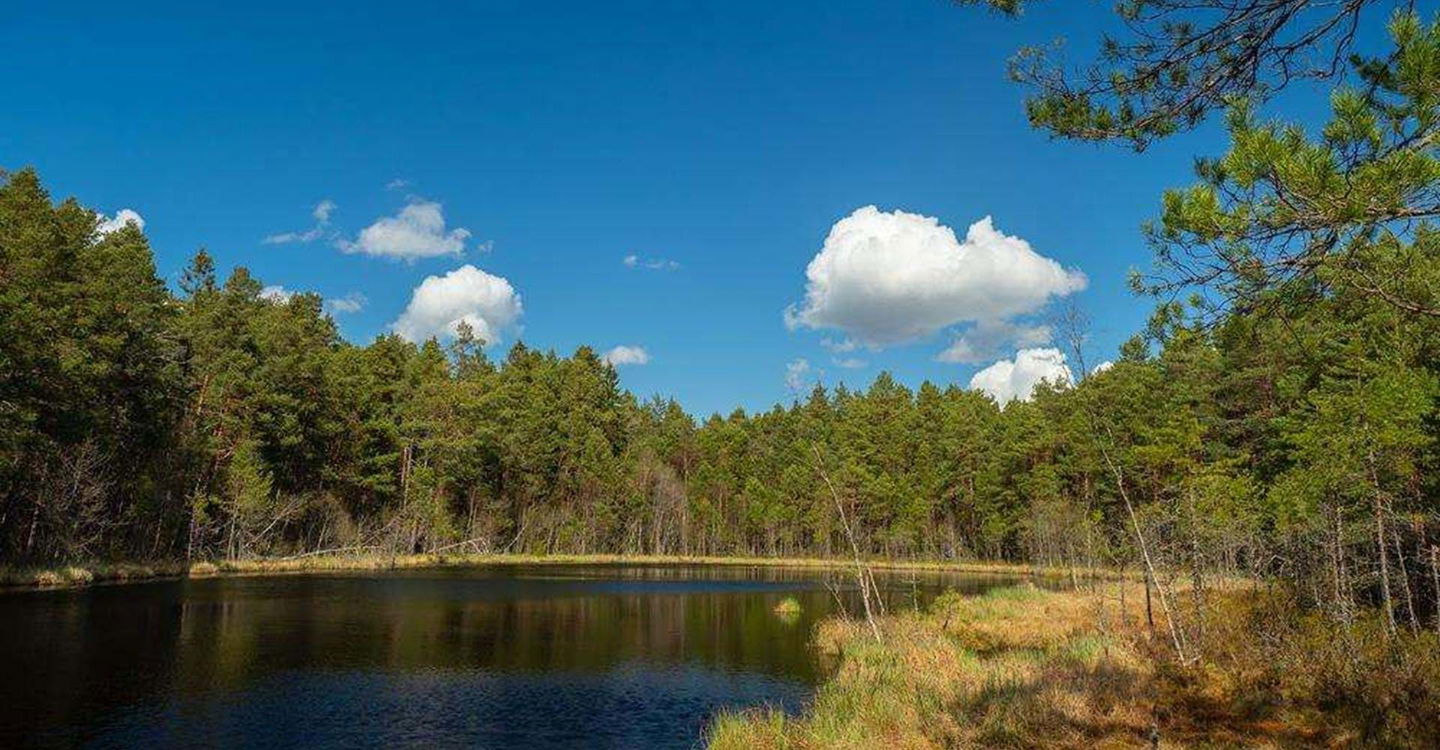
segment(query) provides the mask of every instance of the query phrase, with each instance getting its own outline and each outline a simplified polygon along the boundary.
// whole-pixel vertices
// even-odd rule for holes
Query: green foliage
[[[166,466],[181,394],[174,311],[164,287],[156,277],[145,237],[132,225],[99,237],[96,217],[72,200],[52,205],[36,174],[28,169],[11,174],[0,190],[0,332],[0,448],[0,522],[8,532],[0,537],[0,556],[46,556],[53,543],[93,555],[119,536],[110,521],[115,517],[144,518],[153,523],[176,508],[175,498],[152,494],[147,472]],[[21,498],[44,497],[44,502],[23,502]]]
[[[1021,50],[1011,62],[1011,77],[1033,90],[1025,105],[1031,124],[1061,137],[1088,140],[1119,140],[1141,151],[1154,141],[1194,127],[1213,112],[1227,108],[1238,98],[1265,99],[1297,79],[1332,79],[1342,75],[1360,23],[1391,4],[1373,0],[1336,1],[1294,0],[1219,2],[1215,0],[1122,0],[1113,6],[1122,33],[1102,37],[1092,63],[1073,71],[1055,59],[1058,48],[1029,47]],[[1006,15],[1017,16],[1028,3],[1023,0],[957,0],[960,5],[983,5]]]
[[[1339,89],[1332,98],[1332,117],[1321,133],[1311,136],[1295,125],[1260,122],[1250,101],[1234,102],[1228,120],[1232,148],[1222,158],[1198,162],[1199,185],[1166,193],[1160,220],[1146,229],[1158,259],[1158,273],[1141,282],[1150,291],[1168,293],[1199,286],[1211,291],[1214,310],[1307,305],[1318,296],[1350,290],[1378,298],[1407,313],[1440,316],[1440,249],[1432,221],[1440,212],[1440,53],[1440,24],[1424,24],[1413,14],[1398,14],[1389,26],[1397,48],[1391,57],[1357,65],[1364,89]]]
[[[1008,559],[1071,567],[1137,564],[1142,537],[1156,567],[1199,580],[1205,570],[1287,575],[1317,598],[1327,590],[1347,613],[1354,602],[1384,600],[1416,626],[1436,608],[1421,565],[1438,535],[1435,474],[1440,318],[1429,308],[1440,270],[1433,250],[1440,31],[1404,14],[1392,24],[1397,54],[1359,67],[1370,89],[1335,96],[1335,119],[1318,140],[1282,123],[1261,124],[1248,104],[1233,109],[1231,153],[1201,166],[1202,185],[1168,195],[1153,234],[1162,266],[1218,257],[1215,275],[1189,278],[1232,304],[1164,302],[1110,369],[1003,407],[980,393],[925,382],[913,391],[884,372],[863,390],[815,388],[806,398],[762,412],[711,416],[698,424],[673,401],[638,402],[590,347],[564,357],[517,343],[498,361],[463,327],[448,346],[385,335],[362,347],[342,341],[314,294],[271,300],[243,267],[219,282],[209,253],[198,253],[172,296],[156,278],[144,236],[134,227],[98,237],[94,215],[70,200],[54,206],[31,171],[15,173],[0,193],[1,323],[16,335],[0,338],[0,557],[61,560],[81,556],[247,556],[319,550],[792,555],[908,557]]]
[[[955,0],[957,5],[966,6],[983,6],[1007,16],[1018,16],[1023,10],[1026,0]]]

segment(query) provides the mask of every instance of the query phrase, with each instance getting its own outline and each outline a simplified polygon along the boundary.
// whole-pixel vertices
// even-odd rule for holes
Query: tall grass
[[[1224,617],[1217,617],[1200,664],[1181,665],[1172,659],[1162,633],[1152,637],[1136,605],[1144,591],[1126,590],[1132,613],[1117,611],[1121,583],[1086,591],[1048,592],[1025,586],[996,589],[979,596],[943,595],[924,614],[904,613],[883,620],[884,641],[877,644],[862,623],[830,619],[818,625],[812,644],[822,656],[834,659],[835,669],[802,717],[764,710],[722,715],[709,728],[708,743],[713,750],[784,748],[1121,747],[1293,747],[1321,744],[1411,747],[1440,747],[1440,644],[1432,632],[1388,640],[1380,622],[1347,629],[1244,590],[1224,593]]]

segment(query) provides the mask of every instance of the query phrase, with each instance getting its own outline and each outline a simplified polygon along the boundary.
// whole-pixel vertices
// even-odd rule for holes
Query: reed
[[[141,563],[86,562],[53,567],[0,566],[0,588],[61,588],[161,578],[381,570],[438,567],[522,565],[706,565],[808,569],[845,569],[855,564],[849,559],[627,555],[427,554],[407,555],[355,554],[307,554],[287,557],[200,561],[196,562],[168,561]],[[1057,577],[1071,574],[1071,570],[1008,563],[907,560],[873,560],[866,563],[875,570],[973,574],[1003,577]],[[1109,570],[1083,571],[1083,575],[1096,578],[1114,578],[1125,574]]]
[[[773,708],[720,715],[706,734],[710,750],[1007,747],[1058,748],[1123,747],[1288,747],[1332,745],[1436,747],[1440,731],[1432,719],[1440,710],[1440,644],[1432,632],[1388,640],[1379,618],[1347,628],[1289,609],[1290,605],[1243,588],[1223,591],[1213,631],[1196,663],[1179,664],[1162,632],[1149,629],[1136,605],[1144,589],[1124,581],[1075,591],[1046,591],[1027,586],[999,588],[980,596],[943,595],[925,613],[903,612],[881,619],[883,639],[877,644],[865,622],[832,618],[817,626],[812,646],[835,667],[803,716],[789,716]],[[1129,613],[1117,606],[1128,599]]]

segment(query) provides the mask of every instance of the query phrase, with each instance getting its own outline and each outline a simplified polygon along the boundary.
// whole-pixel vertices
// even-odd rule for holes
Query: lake
[[[826,669],[807,645],[815,621],[859,602],[840,573],[783,568],[726,566],[536,565],[173,580],[67,590],[0,593],[0,747],[294,747],[693,748],[700,743],[707,720],[722,709],[772,705],[800,712]],[[1009,579],[930,573],[876,573],[891,608],[922,605],[946,587],[976,593]],[[800,616],[782,619],[773,609],[786,596],[801,602]]]

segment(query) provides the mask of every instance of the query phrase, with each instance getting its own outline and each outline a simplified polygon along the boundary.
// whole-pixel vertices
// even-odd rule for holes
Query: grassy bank
[[[1342,629],[1251,592],[1229,591],[1217,607],[1200,661],[1183,666],[1172,661],[1161,636],[1151,638],[1143,624],[1143,588],[1128,583],[1104,585],[1092,592],[1048,592],[1028,587],[1004,588],[979,597],[942,596],[926,613],[903,613],[884,619],[880,643],[862,622],[830,620],[818,627],[813,645],[836,666],[805,715],[793,718],[773,709],[720,716],[709,730],[710,750],[863,748],[1044,747],[1048,748],[1163,747],[1440,746],[1440,661],[1433,632],[1386,639],[1377,622]]]
[[[847,569],[855,563],[841,559],[740,557],[601,555],[440,555],[324,555],[192,562],[124,563],[85,563],[52,567],[0,567],[0,588],[61,588],[162,578],[276,574],[333,571],[352,571],[485,565],[592,565],[625,564],[640,565],[693,564],[818,569]],[[984,575],[1113,578],[1118,574],[1109,570],[1062,569],[1003,563],[936,561],[879,560],[868,563],[876,570],[927,572],[960,572]]]

